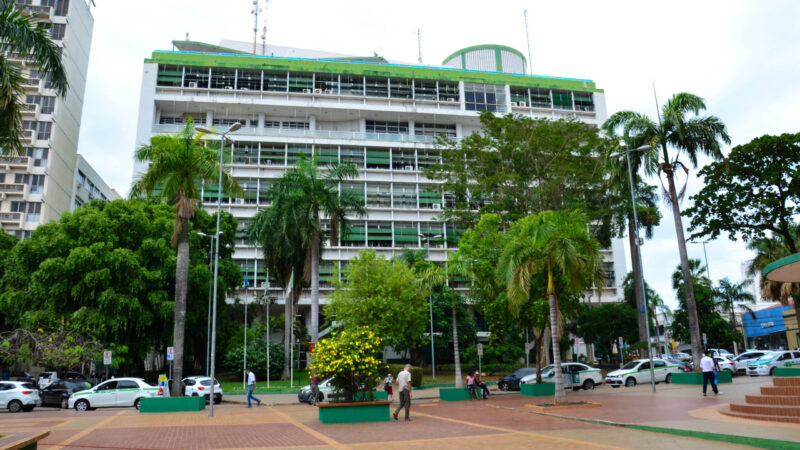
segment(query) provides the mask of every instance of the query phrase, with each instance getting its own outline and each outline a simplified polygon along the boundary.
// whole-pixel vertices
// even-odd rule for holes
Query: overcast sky
[[[417,61],[417,28],[421,29],[423,63],[438,64],[454,50],[473,45],[492,43],[511,46],[527,54],[523,10],[528,9],[533,74],[592,79],[605,92],[609,115],[620,110],[635,110],[655,117],[653,85],[662,104],[671,94],[687,91],[706,98],[709,113],[722,118],[736,146],[761,135],[800,131],[800,2],[792,0],[732,1],[497,1],[378,1],[270,0],[266,7],[267,43],[359,55],[380,54],[392,60]],[[252,0],[141,0],[134,2],[96,0],[94,30],[82,122],[79,150],[112,187],[126,194],[132,179],[132,163],[143,60],[154,50],[170,50],[173,38],[218,43],[221,39],[253,40]],[[669,304],[677,305],[670,278],[679,262],[671,211],[662,206],[663,220],[653,239],[643,246],[645,278]],[[714,281],[726,276],[736,281],[741,279],[740,264],[750,257],[742,242],[732,242],[724,238],[707,244],[710,273]],[[703,259],[703,245],[688,245],[689,257]],[[687,194],[698,191],[702,181],[690,176]]]

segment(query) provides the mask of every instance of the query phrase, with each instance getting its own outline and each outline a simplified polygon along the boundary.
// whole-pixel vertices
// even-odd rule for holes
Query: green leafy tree
[[[183,375],[185,328],[190,254],[189,221],[194,217],[200,197],[203,182],[210,183],[217,182],[219,171],[219,150],[200,144],[201,134],[195,134],[193,123],[190,119],[183,131],[175,135],[158,135],[151,138],[149,144],[141,146],[135,151],[134,160],[140,163],[149,163],[147,170],[136,179],[132,186],[130,194],[132,198],[155,197],[173,206],[175,211],[174,228],[170,244],[177,249],[174,303],[174,320],[173,341],[174,351],[172,392],[182,394],[180,383]],[[242,194],[241,189],[233,178],[226,172],[223,172],[223,187],[229,195]]]
[[[21,110],[25,93],[24,80],[21,64],[10,59],[10,55],[15,55],[36,68],[47,76],[49,85],[61,98],[67,94],[68,82],[65,68],[61,60],[61,49],[51,39],[48,27],[36,23],[35,16],[24,12],[25,5],[9,0],[2,0],[0,4],[0,34],[2,38],[4,51],[0,58],[0,152],[7,155],[21,154],[24,150],[21,140],[23,125]]]
[[[741,308],[751,314],[755,319],[755,312],[747,305],[756,303],[754,295],[745,289],[752,284],[752,280],[748,279],[738,283],[733,282],[726,277],[720,280],[715,291],[717,302],[723,312],[727,312],[729,316],[730,325],[736,329],[735,310],[737,307]],[[738,343],[735,340],[733,343],[735,350]]]
[[[576,321],[576,335],[583,338],[587,343],[598,344],[601,359],[612,361],[613,348],[619,336],[627,342],[635,342],[638,336],[637,313],[636,309],[626,302],[622,304],[583,304],[582,309]]]
[[[510,239],[501,256],[498,272],[508,284],[507,292],[509,300],[516,304],[526,303],[530,297],[532,281],[536,275],[546,274],[550,321],[553,330],[552,339],[555,373],[561,373],[561,358],[559,348],[560,333],[554,331],[560,330],[557,285],[557,277],[562,277],[564,293],[578,295],[593,285],[600,286],[604,276],[601,269],[602,259],[599,242],[588,232],[588,217],[577,211],[546,211],[535,215],[531,215],[513,224],[509,231]],[[566,397],[563,390],[563,380],[556,376],[554,404],[566,404]]]
[[[613,114],[602,127],[607,130],[622,130],[622,135],[632,137],[636,142],[649,144],[654,148],[643,156],[643,167],[646,173],[663,175],[668,182],[663,195],[672,208],[679,254],[686,293],[685,305],[688,318],[694,363],[698,368],[702,351],[696,301],[693,289],[679,202],[685,191],[685,184],[679,193],[676,187],[675,173],[681,169],[688,174],[689,169],[681,159],[681,155],[688,159],[692,166],[696,166],[698,155],[704,154],[716,160],[723,159],[720,142],[730,143],[730,138],[722,121],[714,116],[699,116],[706,108],[705,101],[700,97],[687,93],[679,93],[672,96],[664,105],[656,123],[646,115],[630,111],[623,111]],[[670,156],[670,147],[674,152]]]
[[[258,378],[266,379],[267,375],[267,345],[265,340],[260,338],[253,340],[248,340],[247,351],[247,366],[255,373]],[[244,363],[244,349],[241,341],[239,345],[228,349],[225,354],[222,364],[223,369],[228,372],[239,375],[243,371]],[[273,357],[273,355],[282,355],[284,351],[283,345],[278,342],[270,342],[269,346],[270,350],[269,369],[270,376],[275,378],[280,377],[283,369],[283,361],[281,357]]]
[[[355,329],[367,326],[388,345],[398,350],[422,346],[427,322],[427,294],[417,289],[416,277],[412,271],[405,263],[398,261],[390,261],[371,250],[364,250],[351,260],[344,273],[346,280],[342,281],[334,280],[334,290],[329,303],[325,309],[326,316],[330,317],[334,316],[342,329]]]
[[[639,324],[639,337],[640,341],[636,343],[641,345],[642,347],[646,347],[646,332],[643,338],[641,328],[643,327],[644,317],[643,308],[636,297],[633,271],[629,272],[623,280],[623,293],[625,302],[638,313]],[[649,316],[655,325],[654,329],[651,322],[651,338],[653,334],[652,330],[656,330],[657,337],[659,335],[658,331],[660,327],[658,316],[659,313],[664,312],[671,313],[670,309],[664,302],[660,295],[655,291],[645,282],[644,285],[646,293]]]

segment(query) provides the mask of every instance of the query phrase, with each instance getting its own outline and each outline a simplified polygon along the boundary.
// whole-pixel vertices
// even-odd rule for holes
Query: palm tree
[[[9,56],[13,54],[38,68],[36,70],[46,73],[49,83],[59,96],[64,97],[68,88],[67,75],[61,60],[61,50],[50,38],[48,28],[39,26],[31,15],[26,15],[24,6],[17,10],[13,1],[1,1],[0,6],[0,36],[2,36],[2,51],[0,55],[0,152],[5,155],[18,155],[25,149],[20,140],[23,130],[21,110],[24,94],[22,67],[16,62],[10,61]]]
[[[675,172],[681,169],[688,174],[688,166],[680,159],[683,152],[693,167],[696,167],[698,154],[702,153],[714,159],[723,159],[719,141],[729,144],[730,138],[723,123],[716,116],[699,116],[700,112],[706,109],[705,101],[700,97],[687,93],[677,93],[664,104],[657,124],[645,115],[630,111],[624,111],[613,114],[603,126],[609,130],[623,129],[623,135],[635,138],[638,142],[650,144],[654,149],[643,156],[643,166],[647,174],[658,173],[659,177],[663,174],[667,180],[667,186],[663,195],[672,208],[682,272],[684,280],[687,312],[695,367],[698,367],[702,349],[697,311],[679,205],[679,201],[685,192],[685,185],[678,194],[675,183]],[[673,148],[676,152],[671,156],[668,148]],[[691,113],[694,117],[686,117]]]
[[[722,279],[718,282],[718,287],[715,291],[717,302],[724,312],[729,314],[730,323],[732,327],[736,328],[735,315],[735,309],[737,306],[742,308],[754,316],[754,311],[746,304],[755,304],[755,298],[753,294],[744,289],[752,284],[752,280],[748,279],[738,283],[733,282],[726,277]],[[733,342],[735,351],[738,343]]]
[[[219,172],[219,149],[200,145],[201,134],[195,135],[193,123],[190,119],[186,127],[177,135],[158,135],[151,138],[149,144],[139,147],[135,152],[134,158],[136,162],[149,163],[148,169],[135,180],[130,193],[131,198],[154,196],[175,206],[175,222],[171,242],[172,246],[177,248],[177,255],[175,285],[173,342],[174,352],[172,392],[181,394],[180,381],[183,377],[183,363],[184,335],[190,249],[189,244],[189,222],[194,216],[200,196],[202,182],[216,183]],[[228,175],[224,173],[223,186],[226,191],[232,194],[240,193],[242,188]]]
[[[497,272],[507,283],[507,294],[510,302],[521,304],[529,300],[531,289],[531,282],[536,275],[543,273],[547,275],[547,292],[549,304],[554,367],[556,375],[562,372],[557,329],[559,328],[558,292],[556,292],[556,278],[560,279],[564,286],[565,293],[577,295],[593,284],[601,287],[604,276],[599,242],[589,233],[587,217],[579,211],[561,211],[545,211],[538,214],[528,216],[512,225],[509,232],[510,240],[503,252]],[[566,404],[562,377],[555,376],[555,404]]]

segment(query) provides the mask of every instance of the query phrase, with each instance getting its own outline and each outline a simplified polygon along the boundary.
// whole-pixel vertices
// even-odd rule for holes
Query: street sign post
[[[624,367],[623,366],[624,361],[623,354],[623,339],[622,337],[618,337],[618,346],[620,358],[620,368]]]
[[[166,355],[169,362],[169,375],[171,379],[173,374],[172,367],[173,369],[174,351],[174,347],[170,346],[171,347],[167,347],[167,353]]]
[[[477,351],[479,362],[479,374],[483,375],[482,374],[481,365],[481,358],[483,354],[483,345],[480,343],[478,343],[477,346]]]
[[[109,373],[109,366],[111,365],[112,361],[112,352],[110,351],[104,351],[103,356],[103,360],[106,370],[106,379],[108,379]]]

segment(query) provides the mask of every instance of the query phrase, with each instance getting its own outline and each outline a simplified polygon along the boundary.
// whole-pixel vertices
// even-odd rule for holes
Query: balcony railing
[[[25,189],[26,184],[10,184],[4,183],[0,185],[0,192],[9,193],[16,193],[23,194]]]
[[[19,166],[27,166],[29,157],[20,157],[0,156],[0,165]]]
[[[13,223],[20,222],[21,217],[21,213],[17,212],[2,212],[4,213],[0,213],[0,222],[7,223]]]
[[[50,6],[32,5],[21,2],[17,2],[16,7],[20,10],[25,14],[41,16],[50,16],[52,11],[52,7]]]
[[[20,109],[23,114],[35,114],[37,111],[37,106],[39,105],[33,104],[24,104],[22,105],[21,105]]]
[[[318,139],[322,138],[337,139],[368,140],[404,142],[411,142],[434,143],[435,136],[381,133],[346,132],[338,131],[314,130],[302,130],[278,128],[262,128],[244,127],[235,134],[238,136],[258,136],[312,138]],[[157,124],[153,126],[153,132],[166,133],[175,133],[180,131],[186,126],[179,124]]]

